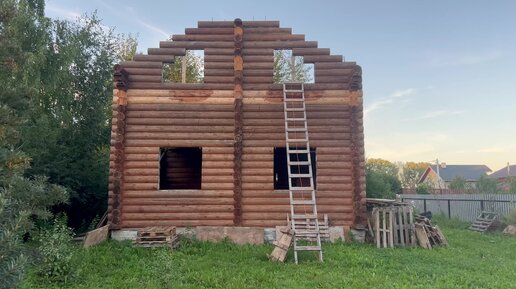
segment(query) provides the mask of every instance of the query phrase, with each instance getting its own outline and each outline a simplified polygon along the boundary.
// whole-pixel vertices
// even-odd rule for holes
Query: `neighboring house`
[[[429,166],[425,171],[420,179],[418,183],[425,183],[429,184],[431,188],[436,189],[448,189],[450,182],[454,179],[458,177],[464,178],[470,187],[475,187],[477,180],[483,175],[491,172],[491,169],[485,165],[452,165],[440,164],[439,168],[435,165]]]
[[[504,181],[508,178],[512,177],[516,177],[516,165],[509,165],[497,171],[496,171],[489,175],[490,178],[494,178],[498,180],[499,181]]]
[[[507,166],[501,169],[494,172],[487,177],[491,178],[496,179],[504,190],[510,190],[510,186],[511,180],[512,178],[516,178],[516,165],[510,165],[508,164]]]

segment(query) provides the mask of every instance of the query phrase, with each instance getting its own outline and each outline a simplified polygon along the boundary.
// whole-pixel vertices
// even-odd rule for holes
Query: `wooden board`
[[[281,231],[282,235],[273,243],[275,247],[270,255],[268,256],[271,261],[284,262],[286,258],[289,249],[292,243],[293,237],[293,230],[289,227],[288,227]]]
[[[109,235],[109,225],[105,225],[105,226],[99,228],[91,231],[87,233],[86,234],[83,244],[84,249],[85,248],[89,248],[90,247],[101,243],[108,239]]]

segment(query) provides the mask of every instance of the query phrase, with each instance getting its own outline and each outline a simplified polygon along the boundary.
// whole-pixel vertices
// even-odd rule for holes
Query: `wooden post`
[[[382,227],[383,235],[382,233],[383,241],[383,248],[386,248],[387,246],[387,235],[386,228],[386,213],[384,209],[382,207]]]
[[[377,248],[381,248],[380,237],[380,223],[379,212],[378,208],[374,208],[373,210],[373,214],[375,222],[375,232],[376,238]]]
[[[396,216],[393,208],[391,208],[391,209],[389,212],[389,246],[392,248],[394,248],[394,242],[393,237],[394,221],[392,215]]]
[[[181,56],[182,62],[181,75],[182,79],[182,83],[186,83],[186,76],[187,64],[187,60],[186,55],[182,57]]]

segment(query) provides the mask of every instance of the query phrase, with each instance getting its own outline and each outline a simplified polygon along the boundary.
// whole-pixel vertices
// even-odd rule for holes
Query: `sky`
[[[439,0],[345,1],[265,0],[257,1],[174,1],[94,0],[84,1],[62,0],[46,0],[46,13],[48,17],[73,20],[80,15],[96,11],[105,26],[114,27],[116,33],[137,35],[139,43],[138,51],[146,52],[147,48],[158,47],[160,40],[165,40],[172,34],[184,34],[184,28],[196,26],[198,20],[280,20],[280,27],[291,27],[294,33],[306,35],[306,39],[318,41],[319,47],[330,48],[332,54],[343,55],[347,61],[356,61],[363,69],[364,118],[366,157],[386,159],[392,161],[438,161],[450,164],[486,164],[494,171],[504,167],[507,163],[516,164],[516,1]]]

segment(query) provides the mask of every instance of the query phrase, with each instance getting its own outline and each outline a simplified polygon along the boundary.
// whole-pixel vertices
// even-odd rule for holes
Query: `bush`
[[[422,183],[423,184],[419,184],[416,189],[416,194],[427,195],[429,195],[430,194],[429,185]]]
[[[37,264],[39,265],[37,270],[39,275],[51,282],[67,282],[72,276],[73,278],[71,260],[74,254],[75,249],[72,243],[73,233],[71,229],[66,226],[66,218],[62,217],[54,219],[52,226],[45,230],[41,230],[36,238],[38,245],[38,249],[41,255],[41,264]]]
[[[504,222],[508,225],[516,225],[516,209],[513,209],[508,215],[504,217]]]
[[[395,177],[384,173],[380,173],[375,171],[367,170],[366,173],[366,194],[368,198],[386,198],[391,199],[395,198],[396,194],[401,192],[401,186],[399,180]]]

